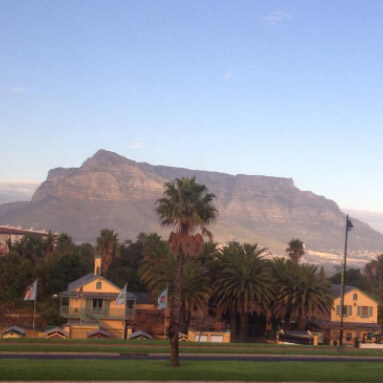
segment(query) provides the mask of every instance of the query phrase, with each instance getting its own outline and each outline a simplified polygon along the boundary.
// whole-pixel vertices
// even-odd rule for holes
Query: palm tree
[[[177,261],[174,279],[174,291],[171,308],[170,328],[169,332],[171,343],[171,366],[179,366],[178,336],[180,324],[180,318],[182,303],[182,282],[184,255],[193,256],[201,252],[203,245],[203,234],[211,237],[211,233],[206,229],[206,225],[211,223],[217,218],[217,211],[213,204],[215,195],[208,192],[206,186],[195,182],[195,177],[191,178],[178,178],[173,182],[169,182],[165,184],[164,197],[156,201],[157,206],[156,211],[160,219],[161,224],[165,226],[171,226],[173,230],[170,235],[169,240],[170,250],[177,255]],[[196,233],[200,230],[201,233]]]
[[[272,269],[276,283],[275,298],[275,303],[273,308],[273,312],[276,317],[283,320],[288,324],[292,320],[296,321],[299,329],[304,329],[307,319],[318,314],[325,314],[329,313],[333,305],[333,300],[331,294],[331,286],[329,280],[321,278],[315,266],[305,264],[299,265],[289,260],[282,260],[280,259],[273,262]]]
[[[112,263],[113,259],[119,255],[119,249],[118,234],[112,230],[106,229],[102,229],[99,236],[96,241],[97,243],[96,247],[98,254],[100,254],[102,258],[102,269],[101,271],[104,276],[108,276],[107,275],[109,268]]]
[[[382,287],[383,273],[383,254],[379,255],[377,255],[376,258],[371,261],[365,265],[365,269],[364,270],[366,275],[370,280],[374,282],[378,281],[379,285],[379,289],[380,288]]]
[[[231,242],[228,246],[223,249],[220,261],[220,271],[219,276],[216,282],[217,294],[217,305],[222,312],[230,312],[231,318],[231,327],[232,335],[236,336],[236,314],[240,313],[241,322],[240,329],[240,339],[245,340],[247,333],[248,314],[255,311],[259,313],[265,311],[271,297],[271,289],[270,278],[264,266],[263,255],[266,250],[256,245],[246,244],[242,245],[237,242]]]
[[[155,247],[153,243],[143,249],[145,256],[144,260],[140,263],[139,270],[140,280],[153,297],[157,297],[166,288],[168,287],[169,301],[173,301],[174,291],[174,277],[177,264],[177,257],[170,251],[168,243],[164,241],[159,241]],[[211,295],[212,290],[210,286],[209,271],[201,262],[201,256],[196,257],[188,257],[184,260],[182,280],[182,321],[180,321],[180,328],[182,323],[183,330],[187,332],[191,317],[191,313],[196,310],[206,308],[208,302]]]
[[[297,239],[293,239],[288,242],[288,247],[286,250],[287,253],[292,262],[298,263],[301,258],[305,253],[304,243],[301,240]]]

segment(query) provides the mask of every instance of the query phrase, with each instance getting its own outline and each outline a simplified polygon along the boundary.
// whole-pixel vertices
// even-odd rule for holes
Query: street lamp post
[[[347,214],[346,219],[345,239],[344,256],[343,265],[341,275],[341,315],[340,328],[339,343],[342,347],[343,342],[344,312],[344,297],[345,283],[346,265],[347,253],[348,237],[348,233],[353,227],[353,225],[351,220]]]

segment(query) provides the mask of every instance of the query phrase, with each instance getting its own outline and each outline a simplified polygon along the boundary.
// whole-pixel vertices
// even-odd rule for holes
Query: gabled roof
[[[335,298],[341,296],[341,285],[333,284],[331,286],[332,293]],[[345,285],[345,289],[344,292],[345,294],[353,290],[353,289],[357,289],[356,287],[348,285]]]
[[[377,303],[376,299],[374,298],[369,294],[354,286],[349,285],[345,285],[344,294],[346,294],[351,291],[355,289],[357,290],[371,299]],[[336,298],[341,296],[341,285],[332,284],[331,286],[333,297]]]
[[[68,288],[67,289],[68,291],[72,291],[94,280],[100,276],[98,275],[94,275],[94,273],[90,273],[68,284]]]
[[[12,332],[15,332],[21,335],[25,336],[26,332],[24,329],[18,326],[12,326],[8,328],[2,333],[4,334]]]
[[[117,286],[112,282],[100,275],[95,275],[94,273],[90,273],[68,284],[67,292],[73,291],[80,287],[85,285],[99,278],[108,283],[114,287],[119,290],[121,290],[121,288]]]
[[[111,337],[111,334],[108,332],[104,330],[101,329],[97,329],[92,331],[88,333],[87,332],[87,336],[88,338],[98,334],[102,335],[109,338]]]
[[[130,339],[143,338],[149,339],[153,339],[153,338],[150,334],[143,332],[145,331],[139,330],[135,332],[134,332],[130,335]]]
[[[69,336],[68,332],[67,332],[61,328],[59,327],[54,327],[56,328],[49,329],[45,331],[46,336],[47,335],[57,332],[67,337],[69,337]]]

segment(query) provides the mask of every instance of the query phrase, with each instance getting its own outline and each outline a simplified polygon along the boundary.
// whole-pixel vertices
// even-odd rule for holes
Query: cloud
[[[291,19],[291,15],[289,12],[281,10],[276,10],[278,11],[273,11],[266,15],[262,18],[265,23],[272,25],[276,25],[286,20]]]
[[[141,141],[135,141],[134,143],[130,145],[130,149],[137,150],[143,149],[144,147],[144,143]]]
[[[41,181],[33,180],[0,180],[0,204],[13,202],[18,201],[26,201],[30,200],[34,192],[41,183]]]
[[[17,93],[22,93],[26,92],[26,88],[22,87],[12,87],[14,88],[10,88],[10,91]]]
[[[14,180],[0,180],[0,192],[14,192],[29,193],[33,193],[41,183],[42,182],[37,180],[23,179],[18,179]]]
[[[234,75],[231,69],[229,69],[223,76],[224,79],[226,80],[230,80],[234,79],[235,76]]]

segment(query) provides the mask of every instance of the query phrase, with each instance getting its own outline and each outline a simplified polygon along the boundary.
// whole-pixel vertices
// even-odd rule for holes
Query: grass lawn
[[[183,361],[180,368],[170,368],[168,361],[121,361],[109,360],[105,361],[99,360],[18,360],[12,359],[10,360],[0,360],[0,380],[116,380],[189,380],[254,381],[311,381],[334,382],[382,382],[383,370],[383,363],[364,362],[360,363],[322,362],[237,362],[226,361],[222,362],[202,361]]]
[[[291,346],[259,344],[251,346],[244,346],[240,344],[218,344],[206,346],[198,343],[181,343],[180,352],[194,354],[206,353],[211,354],[250,354],[289,355],[296,355],[300,354],[309,355],[338,355],[361,356],[383,356],[383,349],[361,349],[347,348],[340,350],[335,347],[322,346],[317,347],[309,346]],[[170,352],[169,343],[156,344],[143,342],[139,343],[127,342],[123,344],[78,343],[62,342],[56,343],[46,342],[41,338],[39,343],[30,343],[22,344],[18,343],[0,342],[0,351],[5,352],[9,351],[14,352],[88,352],[147,354],[166,353]]]

